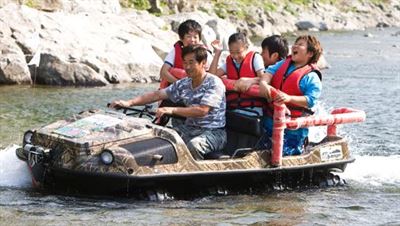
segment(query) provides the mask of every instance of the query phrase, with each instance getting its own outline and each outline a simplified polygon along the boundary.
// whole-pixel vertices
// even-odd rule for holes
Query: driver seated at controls
[[[225,127],[225,112],[226,108],[225,91],[225,87],[220,78],[212,74],[206,72],[205,67],[207,60],[207,50],[200,45],[192,45],[182,48],[182,54],[183,64],[187,77],[177,81],[166,88],[159,90],[147,93],[129,100],[115,100],[110,105],[111,108],[127,107],[143,105],[163,100],[168,99],[175,103],[180,102],[184,103],[185,107],[159,107],[156,112],[156,116],[159,120],[163,115],[173,115],[186,117],[185,123],[173,127],[183,139],[195,159],[204,159],[204,156],[212,152],[217,152],[222,150],[226,144],[227,138]]]

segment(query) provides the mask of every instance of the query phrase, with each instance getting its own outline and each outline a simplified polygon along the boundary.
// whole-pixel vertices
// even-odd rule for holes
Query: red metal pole
[[[257,97],[261,96],[259,92],[259,86],[257,85],[253,85],[246,91],[246,95],[247,94],[251,96]],[[222,78],[222,80],[226,88],[226,90],[230,91],[234,91],[234,85],[236,80],[226,79],[228,78]]]
[[[327,132],[328,136],[336,136],[336,124],[352,123],[365,121],[366,115],[364,111],[348,108],[342,108],[334,109],[331,113],[331,115],[325,116],[313,116],[294,118],[286,118],[285,114],[288,110],[284,104],[280,104],[274,103],[273,128],[272,140],[273,144],[272,147],[271,164],[274,166],[280,166],[282,163],[283,137],[285,128],[292,129],[296,129],[304,127],[328,125]],[[253,96],[264,96],[259,93],[259,85],[252,85],[246,93],[247,94]],[[234,90],[234,86],[235,80],[222,79],[225,85],[227,90]],[[271,88],[271,92],[272,100],[281,91]]]
[[[284,131],[286,127],[286,125],[285,120],[286,120],[285,116],[286,108],[284,104],[276,104],[274,103],[273,125],[272,136],[272,144],[271,165],[274,166],[280,166],[282,163],[283,141],[284,135]]]
[[[362,111],[350,108],[339,108],[331,111],[331,114],[336,116],[337,118],[341,117],[339,121],[339,118],[336,123],[345,123],[360,122],[365,121],[366,117],[366,115],[364,111]],[[330,136],[336,136],[336,124],[332,124],[327,127],[327,135]]]
[[[272,141],[271,165],[277,167],[282,165],[283,148],[284,132],[284,131],[286,127],[286,112],[288,112],[286,105],[282,103],[277,104],[279,103],[273,102],[274,108],[273,120]],[[272,99],[275,99],[278,94],[280,91],[276,90],[276,89],[271,87],[270,90]]]
[[[313,116],[296,118],[290,119],[286,121],[287,128],[292,129],[296,129],[304,127],[328,125],[328,135],[336,135],[336,124],[352,123],[365,121],[366,115],[364,111],[348,108],[340,108],[332,111],[331,115],[323,116]]]

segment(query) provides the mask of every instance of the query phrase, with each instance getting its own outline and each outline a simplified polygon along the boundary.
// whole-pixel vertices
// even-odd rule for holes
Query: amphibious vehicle
[[[309,186],[319,185],[329,177],[334,184],[336,177],[332,177],[331,172],[344,171],[347,164],[355,160],[352,156],[346,139],[336,135],[336,124],[342,123],[359,122],[365,120],[365,112],[357,110],[344,108],[334,110],[329,116],[312,116],[293,119],[287,118],[277,110],[274,119],[279,128],[274,128],[273,147],[268,150],[261,150],[256,146],[263,134],[260,115],[251,116],[228,110],[226,114],[227,145],[222,153],[214,153],[200,160],[194,158],[177,132],[167,126],[154,124],[154,114],[148,105],[143,108],[126,108],[121,112],[109,110],[88,110],[37,129],[25,132],[22,147],[16,150],[17,156],[28,164],[32,174],[32,180],[34,187],[52,191],[57,191],[77,194],[138,196],[149,191],[162,191],[174,196],[184,195],[199,192],[222,189],[251,189],[257,187],[267,188]],[[327,135],[320,143],[311,143],[306,146],[303,155],[282,157],[282,136],[284,128],[295,128],[321,125],[328,125]]]

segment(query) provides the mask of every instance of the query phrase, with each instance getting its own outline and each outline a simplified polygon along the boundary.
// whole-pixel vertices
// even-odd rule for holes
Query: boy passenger
[[[322,87],[321,81],[322,77],[320,72],[316,65],[317,62],[322,53],[322,48],[319,41],[313,36],[307,35],[297,37],[292,49],[292,55],[267,68],[266,72],[260,82],[260,91],[266,98],[276,102],[284,103],[289,109],[291,118],[300,117],[312,113],[310,108],[313,107],[320,96]],[[283,156],[301,154],[308,135],[308,128],[302,128],[295,130],[291,130],[285,129],[284,134],[284,139]],[[273,105],[269,104],[265,115],[264,126],[267,136],[272,137],[273,122],[272,118],[273,114]],[[281,91],[273,100],[271,96],[270,87],[274,88]]]
[[[183,60],[181,56],[182,48],[191,45],[195,45],[200,44],[201,40],[202,28],[200,24],[194,20],[189,19],[185,21],[179,25],[178,30],[179,40],[174,44],[174,48],[169,52],[165,59],[160,71],[160,77],[161,81],[160,84],[160,88],[165,88],[172,83],[173,83],[179,79],[169,72],[171,68],[176,68],[183,69]],[[211,64],[212,58],[211,54],[208,52],[207,62],[206,67],[207,71],[210,64]]]

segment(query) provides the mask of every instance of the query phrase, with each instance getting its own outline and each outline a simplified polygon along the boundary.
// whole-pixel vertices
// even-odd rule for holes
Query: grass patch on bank
[[[259,13],[275,12],[280,11],[285,11],[290,14],[297,16],[301,10],[311,7],[315,4],[328,4],[343,10],[346,11],[357,11],[349,5],[348,5],[346,0],[283,0],[279,1],[275,0],[203,0],[205,1],[197,0],[186,0],[186,1],[197,6],[197,10],[202,11],[208,14],[212,14],[215,13],[218,17],[223,19],[232,18],[239,20],[244,20],[249,23],[256,23]],[[186,7],[176,0],[175,4],[169,4],[169,0],[159,0],[158,4],[161,9],[161,12],[151,12],[152,14],[157,16],[168,15],[175,13],[176,8],[169,8],[172,7]],[[147,10],[151,8],[150,0],[119,0],[122,7],[133,8],[139,10]],[[373,4],[376,6],[387,4],[391,0],[359,0],[357,1],[369,4]],[[25,0],[26,4],[33,8],[37,6],[37,2],[42,0]]]
[[[365,0],[365,2],[369,2],[375,5],[384,4],[386,4],[390,2],[389,0]]]
[[[287,2],[296,4],[301,5],[307,5],[311,3],[313,1],[309,0],[290,0]]]
[[[216,13],[219,17],[224,18],[231,16],[237,17],[239,19],[245,19],[253,16],[249,10],[256,8],[261,9],[265,12],[273,12],[279,9],[283,9],[283,10],[295,8],[297,6],[303,6],[307,7],[311,6],[315,3],[332,5],[337,7],[341,7],[346,4],[347,0],[282,0],[280,1],[274,0],[200,0],[186,0],[187,2],[198,6],[198,10],[211,14],[212,13]],[[147,10],[151,8],[150,0],[119,0],[121,6],[125,8],[133,8],[139,10]],[[178,6],[182,2],[175,0],[175,4],[169,4],[169,0],[158,0],[158,4],[163,11],[160,15],[168,15],[173,13],[174,9],[169,9],[170,5]],[[48,4],[49,0],[20,0],[19,3],[26,6],[37,9],[44,5]],[[373,4],[377,6],[382,4],[384,5],[390,3],[390,0],[357,0],[360,2]],[[296,12],[288,12],[292,14]]]
[[[40,0],[26,0],[22,1],[22,4],[27,6],[31,8],[38,9],[40,8]]]
[[[261,7],[260,2],[262,2],[263,1],[251,0],[235,0],[237,1],[231,0],[212,0],[211,2],[213,6],[215,12],[219,17],[224,19],[230,16],[233,16],[240,20],[246,20],[250,19],[247,12],[248,6],[252,6]]]
[[[133,8],[139,10],[146,10],[150,8],[150,2],[147,0],[119,0],[121,6],[127,8]]]

